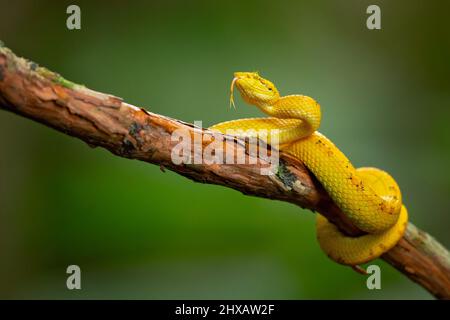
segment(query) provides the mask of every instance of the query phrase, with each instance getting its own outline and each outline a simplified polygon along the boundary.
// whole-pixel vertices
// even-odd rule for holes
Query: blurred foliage
[[[371,1],[132,1],[74,1],[82,10],[82,30],[70,31],[65,28],[67,1],[0,1],[0,39],[15,52],[60,73],[66,78],[100,91],[112,93],[151,111],[188,121],[202,120],[204,126],[229,119],[258,115],[257,111],[238,100],[238,111],[227,110],[229,82],[234,71],[257,71],[275,82],[282,94],[301,93],[315,97],[322,104],[323,118],[321,131],[331,138],[352,160],[356,166],[371,165],[388,170],[400,184],[412,221],[449,247],[450,131],[448,124],[450,112],[450,37],[447,17],[450,5],[443,1],[377,1],[382,11],[382,31],[370,31],[365,27],[366,9]],[[196,184],[173,173],[163,173],[155,166],[119,158],[38,124],[6,112],[0,112],[0,298],[270,298],[275,299],[332,298],[431,298],[428,293],[382,261],[382,291],[366,290],[365,278],[346,267],[332,263],[320,250],[315,239],[314,214],[289,204],[249,197],[222,187]],[[67,291],[65,269],[71,263],[82,268],[82,291]]]

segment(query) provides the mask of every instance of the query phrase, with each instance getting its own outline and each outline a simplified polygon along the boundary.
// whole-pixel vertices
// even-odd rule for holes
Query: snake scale
[[[317,131],[321,120],[321,107],[313,98],[302,95],[281,96],[273,83],[254,72],[236,72],[232,81],[230,102],[234,107],[233,90],[236,86],[244,101],[257,107],[269,117],[263,118],[253,118],[233,120],[213,125],[210,129],[225,133],[230,129],[256,133],[259,130],[278,130],[278,138],[281,150],[290,154],[299,159],[320,182],[332,199],[355,226],[366,233],[358,237],[351,237],[346,235],[319,213],[316,219],[317,239],[322,250],[333,260],[341,264],[355,266],[373,260],[392,248],[403,235],[407,225],[408,213],[402,202],[401,193],[396,181],[387,173],[377,168],[355,168],[344,154],[325,136]]]

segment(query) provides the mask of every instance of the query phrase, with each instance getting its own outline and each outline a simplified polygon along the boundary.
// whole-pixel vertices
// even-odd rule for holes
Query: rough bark
[[[0,47],[0,108],[44,124],[64,133],[78,138],[93,146],[103,147],[118,156],[145,161],[169,169],[197,182],[222,185],[238,190],[245,194],[293,203],[303,208],[321,212],[341,230],[352,237],[363,233],[350,223],[316,180],[298,160],[286,154],[280,153],[280,163],[274,175],[261,175],[261,169],[269,166],[268,161],[249,154],[248,143],[226,137],[220,146],[228,152],[246,152],[247,163],[254,159],[256,164],[231,164],[227,165],[211,164],[174,164],[171,157],[172,149],[179,141],[172,141],[172,133],[176,130],[183,130],[193,137],[201,138],[201,143],[204,148],[218,136],[210,131],[133,106],[114,96],[93,91],[85,87],[71,82],[33,62],[18,57],[6,47]],[[404,236],[394,248],[381,257],[411,279],[425,288],[437,298],[450,299],[450,257],[448,251],[429,235],[410,223]],[[191,158],[197,157],[202,150],[193,148]]]

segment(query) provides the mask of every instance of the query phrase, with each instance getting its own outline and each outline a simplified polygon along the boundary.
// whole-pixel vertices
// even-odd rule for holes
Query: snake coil
[[[273,83],[252,72],[235,72],[231,87],[230,105],[234,106],[233,89],[237,87],[244,101],[257,107],[269,117],[241,119],[224,122],[214,125],[210,129],[224,133],[230,129],[255,134],[259,130],[272,130],[277,129],[279,142],[282,150],[291,154],[303,162],[319,181],[333,200],[356,227],[368,234],[357,237],[349,237],[339,231],[336,226],[319,213],[316,220],[317,237],[321,248],[330,258],[339,263],[353,266],[365,263],[376,258],[393,247],[403,235],[406,228],[408,217],[407,211],[402,202],[400,189],[395,181],[388,173],[376,168],[355,168],[343,153],[327,138],[317,131],[321,120],[320,104],[308,96],[298,95],[281,96]]]

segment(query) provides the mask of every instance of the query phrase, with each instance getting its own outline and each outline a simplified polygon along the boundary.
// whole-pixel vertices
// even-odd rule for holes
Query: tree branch
[[[61,132],[78,138],[93,146],[104,147],[116,155],[127,158],[140,160],[159,165],[163,168],[167,168],[197,182],[221,185],[238,190],[245,194],[289,202],[308,209],[321,212],[341,230],[352,237],[363,233],[352,225],[299,160],[280,152],[280,162],[276,175],[261,175],[260,170],[268,166],[268,161],[260,158],[256,159],[247,152],[247,159],[259,160],[253,165],[246,164],[212,165],[198,164],[174,164],[171,159],[172,149],[179,141],[172,141],[172,133],[176,130],[182,129],[192,136],[201,137],[204,148],[215,138],[212,132],[175,119],[152,113],[124,102],[119,98],[106,94],[93,91],[83,86],[75,84],[48,70],[32,62],[18,57],[6,47],[0,47],[0,109],[4,109],[49,126]],[[397,245],[381,257],[411,279],[425,288],[437,298],[450,299],[450,257],[448,251],[429,235],[410,223],[404,236]],[[227,137],[220,147],[228,152],[248,151],[246,143]],[[191,158],[200,151],[193,148]]]

